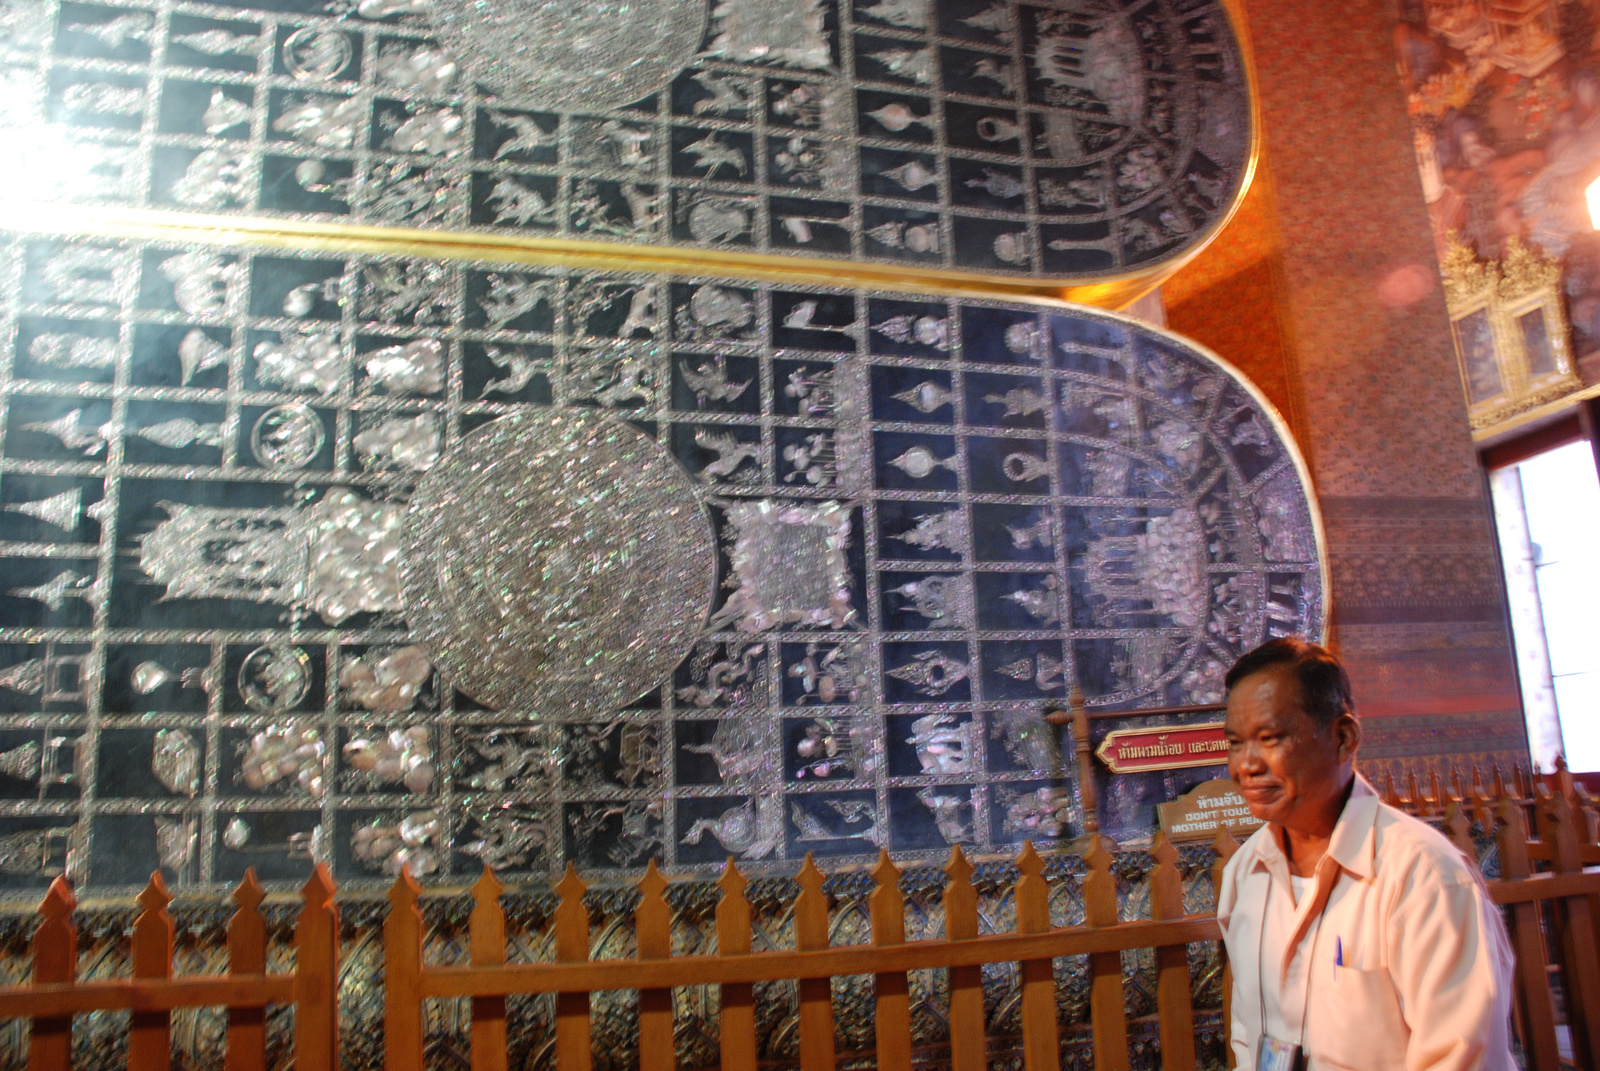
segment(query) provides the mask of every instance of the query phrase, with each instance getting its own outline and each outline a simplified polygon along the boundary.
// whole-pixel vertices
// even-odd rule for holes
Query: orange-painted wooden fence
[[[945,934],[937,940],[906,941],[899,868],[883,853],[872,872],[871,945],[830,946],[825,877],[809,857],[797,877],[793,950],[754,952],[745,879],[731,860],[719,881],[716,954],[672,957],[667,880],[652,863],[638,886],[636,958],[592,961],[587,886],[570,866],[557,888],[553,962],[507,964],[503,886],[487,869],[472,890],[468,964],[430,967],[424,963],[419,886],[405,873],[392,886],[384,929],[385,1061],[386,1071],[423,1071],[425,1001],[471,998],[470,1060],[474,1071],[503,1071],[507,1066],[507,996],[550,992],[556,996],[555,1064],[558,1071],[587,1071],[591,1066],[590,993],[602,990],[637,990],[641,1071],[674,1068],[674,987],[720,986],[722,1067],[751,1070],[758,1057],[752,986],[764,981],[795,980],[799,985],[799,1052],[802,1071],[831,1069],[835,1062],[831,977],[863,974],[875,977],[877,1064],[888,1071],[909,1069],[912,1057],[908,970],[945,969],[952,1071],[979,1071],[988,1062],[981,966],[990,963],[1020,964],[1022,1052],[1029,1071],[1060,1067],[1053,958],[1087,956],[1094,1066],[1112,1071],[1130,1066],[1121,953],[1154,948],[1162,1066],[1172,1071],[1196,1067],[1187,944],[1220,937],[1213,915],[1184,915],[1176,849],[1159,835],[1151,847],[1150,919],[1119,922],[1110,841],[1091,832],[1080,845],[1087,867],[1082,926],[1052,926],[1043,860],[1029,844],[1017,860],[1014,933],[980,934],[972,866],[957,847],[945,868]],[[337,1061],[337,918],[329,874],[319,865],[306,885],[295,934],[296,968],[292,974],[265,974],[265,926],[253,874],[240,885],[228,937],[231,961],[228,975],[171,977],[173,926],[159,875],[146,888],[132,934],[132,979],[77,983],[72,891],[58,879],[41,905],[31,985],[0,988],[0,1017],[31,1017],[30,1071],[71,1066],[71,1015],[98,1009],[131,1009],[128,1067],[134,1071],[169,1067],[169,1013],[174,1007],[228,1007],[226,1071],[260,1070],[265,1064],[264,1009],[275,1002],[295,1005],[294,1058],[297,1071],[333,1071]],[[1504,907],[1518,959],[1515,1025],[1533,1071],[1558,1071],[1557,1027],[1565,1019],[1578,1067],[1600,1067],[1600,872],[1585,872],[1585,861],[1600,858],[1595,801],[1562,777],[1505,787],[1496,774],[1494,790],[1431,781],[1429,795],[1410,776],[1407,795],[1385,787],[1391,803],[1440,820],[1451,837],[1470,853],[1473,818],[1497,831],[1500,878],[1488,884],[1494,901]],[[1217,836],[1214,879],[1238,845],[1225,831]],[[1550,949],[1561,978],[1562,1008],[1552,990]]]
[[[286,974],[266,973],[267,930],[259,908],[264,896],[251,870],[232,895],[237,909],[228,924],[229,974],[172,976],[174,923],[166,908],[171,899],[158,872],[138,898],[141,909],[131,932],[132,979],[77,982],[77,931],[70,917],[77,903],[68,883],[57,877],[39,908],[40,920],[31,944],[33,965],[30,985],[0,987],[0,1018],[32,1018],[27,1071],[63,1071],[71,1066],[72,1016],[99,1010],[131,1010],[127,1062],[132,1071],[154,1071],[170,1066],[170,1015],[174,1008],[212,1006],[228,1008],[224,1071],[264,1071],[266,1064],[265,1009],[272,1004],[295,1005],[294,1054],[296,1071],[335,1071],[337,1055],[335,992],[338,923],[332,880],[326,867],[318,864],[301,892],[304,900],[295,928],[295,970]]]
[[[1536,778],[1517,768],[1509,789],[1496,769],[1487,790],[1477,769],[1464,787],[1459,771],[1452,768],[1447,789],[1434,769],[1427,774],[1428,791],[1420,789],[1414,770],[1405,771],[1407,790],[1403,795],[1387,777],[1383,796],[1390,804],[1422,818],[1440,820],[1449,837],[1472,858],[1476,853],[1469,834],[1475,819],[1482,829],[1496,828],[1500,879],[1488,884],[1493,900],[1503,907],[1517,963],[1514,1021],[1531,1071],[1559,1071],[1558,1013],[1550,983],[1551,966],[1559,968],[1574,1062],[1565,1066],[1600,1069],[1600,870],[1600,810],[1595,801],[1558,760],[1555,774]]]
[[[638,989],[641,1071],[667,1071],[674,1066],[672,988],[713,985],[722,987],[721,1043],[723,1068],[754,1068],[758,1049],[751,995],[754,983],[785,979],[799,982],[799,1046],[802,1071],[833,1069],[835,1033],[830,978],[865,973],[875,977],[877,1063],[883,1069],[909,1069],[912,1055],[908,970],[949,968],[951,1053],[954,1071],[978,1071],[985,1067],[985,1018],[979,970],[986,963],[1017,962],[1021,969],[1021,1020],[1028,1067],[1058,1067],[1057,1002],[1052,959],[1069,955],[1088,955],[1096,1067],[1115,1068],[1129,1063],[1121,951],[1160,948],[1158,1006],[1163,1026],[1163,1066],[1178,1071],[1196,1066],[1187,944],[1220,937],[1213,915],[1183,915],[1176,850],[1161,836],[1150,851],[1155,860],[1152,919],[1119,923],[1109,841],[1096,837],[1086,846],[1085,923],[1077,927],[1051,927],[1043,860],[1029,844],[1017,860],[1015,933],[980,935],[972,866],[957,847],[946,867],[945,938],[906,942],[900,871],[884,852],[872,872],[871,945],[830,946],[824,876],[809,856],[797,877],[793,950],[752,952],[746,881],[732,860],[725,866],[716,916],[717,954],[671,957],[668,882],[652,863],[638,885],[642,898],[636,910],[637,959],[591,961],[587,887],[572,867],[555,889],[561,898],[554,918],[556,962],[506,965],[500,884],[487,869],[472,891],[474,906],[469,921],[470,965],[447,967],[422,966],[423,927],[417,885],[405,874],[393,886],[385,929],[386,1067],[389,1071],[422,1071],[424,1000],[472,997],[471,1062],[475,1071],[506,1068],[505,996],[530,993],[558,993],[555,1065],[558,1071],[586,1071],[591,1065],[589,994],[595,990]]]

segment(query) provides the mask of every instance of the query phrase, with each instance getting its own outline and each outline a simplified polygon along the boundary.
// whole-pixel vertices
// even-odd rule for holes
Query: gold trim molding
[[[943,270],[911,269],[898,265],[737,252],[687,250],[661,246],[638,246],[592,241],[303,221],[289,219],[29,201],[0,201],[0,229],[79,237],[103,237],[219,245],[237,243],[266,248],[415,256],[461,261],[742,278],[760,281],[873,288],[964,297],[1042,298],[1113,310],[1124,309],[1159,286],[1206,247],[1237,208],[1238,201],[1210,235],[1181,258],[1124,276],[1066,285],[1050,280],[1028,280]]]

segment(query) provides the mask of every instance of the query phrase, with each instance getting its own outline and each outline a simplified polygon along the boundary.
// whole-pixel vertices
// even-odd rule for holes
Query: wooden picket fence
[[[809,854],[797,877],[799,892],[793,907],[794,950],[752,952],[751,906],[745,895],[747,881],[730,859],[719,882],[715,954],[672,957],[667,882],[652,862],[638,885],[642,898],[636,910],[637,959],[591,960],[587,886],[571,865],[556,889],[560,899],[553,921],[556,963],[506,964],[502,886],[487,869],[471,891],[475,903],[469,919],[469,966],[424,967],[418,886],[405,874],[393,886],[385,929],[385,1065],[388,1071],[422,1071],[424,999],[472,998],[470,1063],[474,1071],[505,1071],[508,1065],[505,997],[517,994],[556,993],[555,1062],[556,1071],[586,1071],[591,1067],[590,992],[638,989],[640,1071],[668,1071],[675,1066],[672,988],[719,985],[722,1068],[754,1069],[758,1058],[753,985],[782,979],[798,981],[799,1060],[802,1071],[821,1071],[835,1067],[835,1035],[830,978],[851,975],[874,976],[877,1067],[890,1071],[912,1067],[908,970],[947,969],[952,1071],[979,1071],[987,1065],[981,966],[990,963],[1019,963],[1023,1052],[1028,1069],[1060,1067],[1053,958],[1088,955],[1095,1067],[1116,1068],[1130,1065],[1121,952],[1155,948],[1163,1067],[1179,1071],[1196,1067],[1187,943],[1220,939],[1214,915],[1184,915],[1176,849],[1161,836],[1152,847],[1151,920],[1119,922],[1110,841],[1093,836],[1085,847],[1084,926],[1051,927],[1044,861],[1029,843],[1016,861],[1015,933],[981,935],[972,867],[958,847],[951,852],[944,897],[945,938],[906,942],[901,872],[884,851],[870,874],[877,885],[869,898],[872,944],[830,947],[825,877]]]
[[[1493,900],[1503,908],[1517,963],[1515,1022],[1530,1071],[1557,1071],[1561,1066],[1557,1033],[1559,1015],[1550,984],[1551,966],[1559,968],[1566,1026],[1570,1036],[1574,1068],[1600,1068],[1600,871],[1584,869],[1600,867],[1600,806],[1558,760],[1554,774],[1533,777],[1518,767],[1509,789],[1496,768],[1487,789],[1477,768],[1467,786],[1454,766],[1446,789],[1436,767],[1428,772],[1429,791],[1420,790],[1415,770],[1405,770],[1406,793],[1399,793],[1392,777],[1385,777],[1384,800],[1418,817],[1441,822],[1446,833],[1471,858],[1477,857],[1470,833],[1474,821],[1483,829],[1495,828],[1500,878],[1488,884]]]
[[[884,852],[872,872],[870,945],[830,946],[825,877],[809,856],[797,877],[792,949],[754,952],[747,881],[730,859],[719,882],[715,954],[672,957],[668,881],[652,863],[639,884],[635,958],[592,960],[587,885],[571,866],[557,886],[553,962],[507,964],[503,886],[489,870],[472,886],[467,965],[426,965],[420,887],[405,873],[392,885],[384,929],[385,1069],[423,1071],[427,1000],[471,998],[470,1061],[474,1071],[507,1070],[507,996],[554,993],[556,1071],[587,1071],[592,1065],[590,994],[608,990],[637,990],[640,1071],[675,1068],[674,987],[720,986],[720,1046],[724,1071],[755,1069],[759,1055],[753,986],[778,979],[798,982],[801,1071],[835,1067],[832,977],[873,975],[877,1065],[886,1071],[909,1070],[913,1060],[908,970],[944,970],[952,1071],[976,1071],[987,1066],[988,1042],[981,970],[988,963],[1019,964],[1021,1045],[1027,1071],[1055,1071],[1061,1062],[1054,958],[1087,956],[1093,1066],[1113,1071],[1131,1066],[1122,952],[1153,948],[1162,1067],[1182,1071],[1197,1065],[1187,944],[1220,938],[1214,915],[1184,915],[1176,849],[1159,834],[1150,849],[1150,919],[1119,922],[1111,840],[1092,832],[1079,844],[1085,863],[1083,925],[1052,927],[1044,859],[1028,844],[1016,861],[1015,932],[981,934],[972,866],[957,847],[945,868],[944,937],[907,942],[900,871]],[[249,875],[234,895],[238,908],[228,928],[229,974],[172,977],[173,925],[159,875],[146,887],[132,932],[132,979],[77,983],[73,893],[58,879],[40,907],[31,984],[0,988],[0,1018],[32,1018],[29,1071],[71,1067],[71,1015],[102,1009],[132,1010],[127,1066],[134,1071],[169,1067],[171,1009],[194,1006],[228,1007],[226,1071],[257,1071],[265,1066],[264,1010],[267,1004],[294,1004],[294,1060],[298,1071],[333,1071],[337,1061],[337,917],[329,873],[319,864],[303,890],[293,974],[267,974],[260,888]],[[1441,822],[1452,839],[1475,857],[1472,826],[1496,830],[1500,875],[1489,891],[1505,912],[1517,958],[1515,1026],[1532,1071],[1559,1071],[1558,1026],[1569,1029],[1575,1067],[1600,1067],[1600,872],[1584,870],[1600,861],[1595,801],[1561,775],[1535,782],[1518,773],[1509,789],[1496,773],[1488,790],[1475,773],[1468,788],[1454,775],[1447,791],[1433,774],[1426,794],[1410,775],[1405,795],[1386,783],[1389,802]],[[1214,841],[1213,881],[1239,844],[1223,830]],[[1560,1000],[1551,985],[1552,968],[1560,975]],[[1231,987],[1224,961],[1224,1004]]]
[[[1029,844],[1017,861],[1016,933],[979,936],[971,867],[957,847],[947,867],[945,938],[906,943],[899,871],[884,852],[872,874],[877,886],[870,899],[872,945],[829,948],[824,876],[807,857],[794,907],[795,950],[752,953],[745,881],[731,860],[725,868],[717,914],[718,954],[671,958],[667,882],[652,864],[639,886],[637,959],[590,961],[586,885],[571,866],[561,883],[555,923],[556,963],[506,965],[501,886],[487,871],[472,891],[468,967],[424,967],[417,885],[404,875],[392,889],[385,937],[388,1071],[423,1071],[423,999],[472,997],[471,1062],[474,1071],[506,1071],[506,996],[530,993],[557,993],[556,1071],[590,1069],[589,993],[601,990],[639,990],[640,1071],[674,1069],[672,987],[721,985],[723,1071],[757,1066],[751,983],[784,979],[800,981],[800,1069],[822,1071],[835,1067],[830,978],[867,973],[875,977],[877,1066],[885,1071],[908,1071],[912,1063],[907,970],[947,969],[951,1071],[975,1071],[986,1066],[985,1020],[980,971],[984,963],[1020,964],[1022,1047],[1026,1071],[1055,1071],[1060,1065],[1053,958],[1088,955],[1093,1066],[1112,1070],[1130,1067],[1121,952],[1154,948],[1162,1068],[1187,1071],[1196,1065],[1187,943],[1219,938],[1214,916],[1184,916],[1176,849],[1159,833],[1151,846],[1150,920],[1119,923],[1108,839],[1091,832],[1085,850],[1084,926],[1051,927],[1042,860]],[[1545,935],[1554,937],[1576,1067],[1595,1067],[1600,1047],[1600,873],[1584,873],[1584,859],[1600,857],[1594,805],[1578,786],[1571,797],[1540,784],[1523,796],[1468,795],[1396,798],[1403,806],[1428,800],[1457,844],[1477,858],[1470,835],[1475,812],[1484,829],[1496,829],[1502,877],[1488,884],[1494,901],[1503,907],[1517,957],[1516,1026],[1533,1071],[1558,1071],[1557,1008],[1550,981]],[[1224,829],[1215,839],[1214,883],[1239,844]],[[1223,1022],[1228,1022],[1231,981],[1225,965]],[[1529,812],[1535,816],[1540,838],[1529,838]]]
[[[174,924],[167,908],[171,898],[158,871],[138,898],[141,909],[130,932],[132,977],[126,980],[77,981],[77,931],[70,917],[77,903],[68,883],[57,877],[39,907],[40,920],[31,943],[32,973],[29,985],[0,987],[0,1018],[31,1018],[27,1071],[64,1071],[72,1064],[72,1017],[77,1014],[111,1010],[131,1010],[126,1066],[133,1071],[168,1069],[171,1052],[171,1013],[175,1008],[217,1006],[227,1008],[225,1071],[266,1071],[266,1007],[273,1004],[294,1004],[294,1056],[296,1071],[334,1071],[337,1063],[336,993],[338,924],[332,879],[325,865],[318,864],[302,890],[303,903],[295,927],[295,970],[285,974],[267,973],[267,926],[259,908],[264,895],[251,869],[232,895],[237,909],[226,929],[230,966],[228,975],[172,976]]]

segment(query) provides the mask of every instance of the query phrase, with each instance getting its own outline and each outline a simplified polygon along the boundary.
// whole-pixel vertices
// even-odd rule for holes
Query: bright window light
[[[1600,602],[1600,546],[1594,535],[1600,528],[1600,484],[1590,443],[1582,441],[1552,450],[1491,473],[1491,488],[1506,574],[1510,608],[1533,758],[1545,770],[1551,769],[1556,754],[1564,752],[1569,768],[1578,771],[1600,771],[1600,618],[1592,611]]]

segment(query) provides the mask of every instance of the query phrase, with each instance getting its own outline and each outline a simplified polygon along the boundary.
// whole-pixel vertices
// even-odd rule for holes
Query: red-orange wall
[[[1525,739],[1483,482],[1470,437],[1403,96],[1393,60],[1391,11],[1383,0],[1244,0],[1255,56],[1263,126],[1262,166],[1241,210],[1212,246],[1164,287],[1169,325],[1218,351],[1256,381],[1284,414],[1307,456],[1326,523],[1332,574],[1333,638],[1352,671],[1368,735],[1363,755],[1374,770],[1393,758],[1428,755],[1526,760]]]

